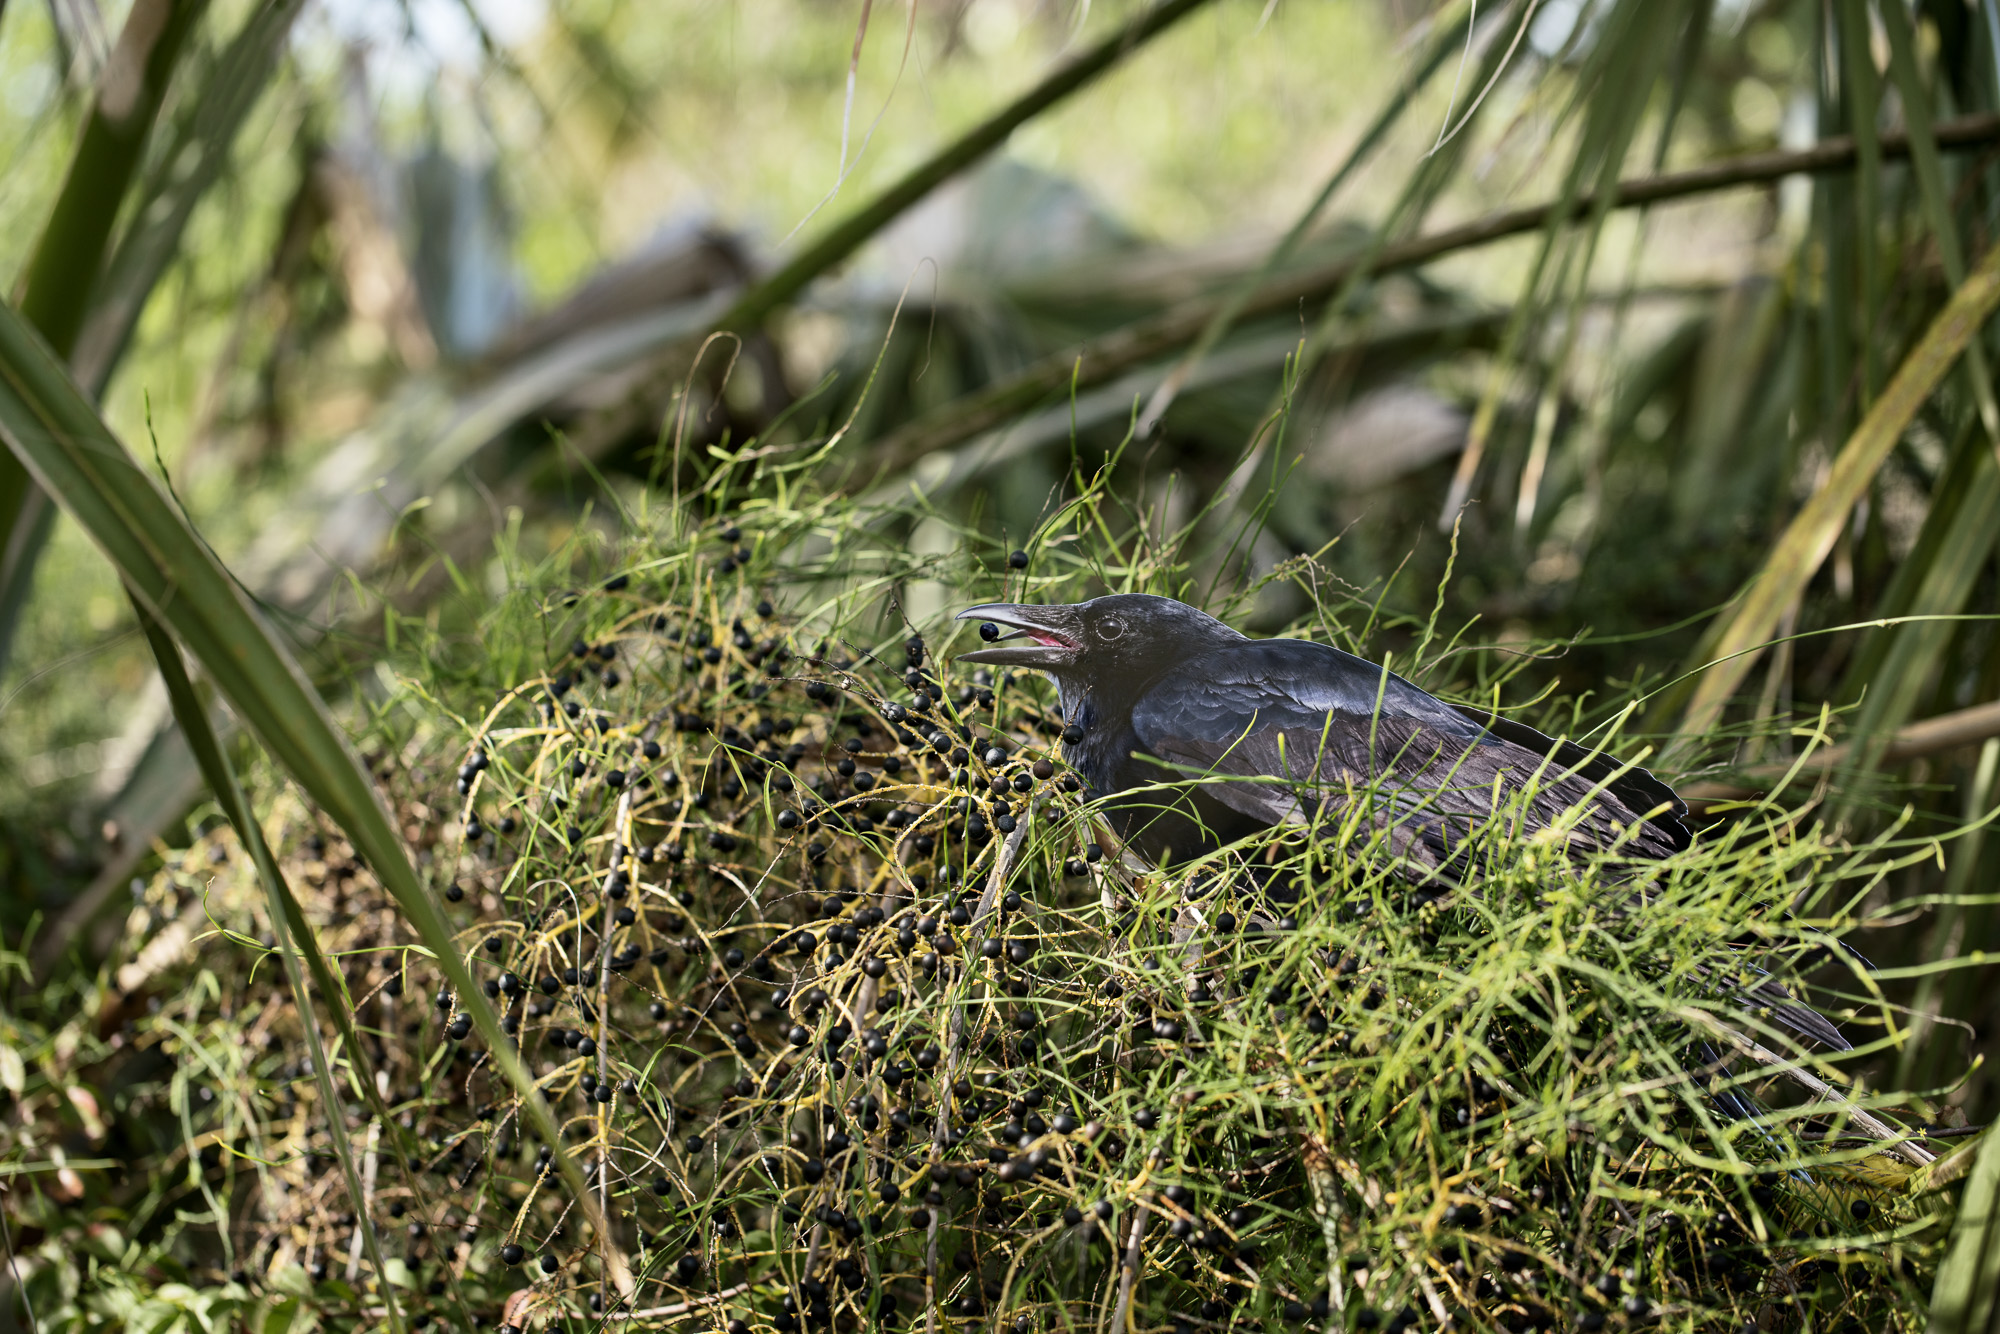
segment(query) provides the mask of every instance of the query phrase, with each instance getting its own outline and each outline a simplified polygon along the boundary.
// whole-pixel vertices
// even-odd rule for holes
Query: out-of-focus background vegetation
[[[713,447],[791,449],[858,494],[917,494],[938,516],[884,537],[943,552],[964,523],[1010,545],[1050,511],[1069,476],[1108,468],[1142,541],[1190,529],[1196,590],[1234,584],[1302,555],[1372,599],[1423,613],[1443,584],[1442,623],[1539,656],[1522,681],[1647,698],[1639,723],[1670,778],[1716,790],[1798,751],[1790,723],[1832,709],[1850,760],[1815,810],[1843,831],[1951,834],[1991,811],[1999,748],[1975,720],[1913,759],[1887,739],[2000,697],[1996,352],[1987,333],[1901,410],[1889,390],[1927,328],[1988,254],[2000,193],[2000,15],[1992,0],[1193,1],[1120,47],[1117,35],[1155,11],[1123,0],[647,0],[9,0],[0,10],[0,273],[132,450],[153,460],[204,537],[287,630],[330,698],[368,679],[389,603],[420,615],[453,586],[497,579],[496,533],[545,549],[651,484],[665,500]],[[116,576],[88,540],[15,478],[0,503],[0,930],[35,970],[94,969],[94,934],[202,793]],[[1948,1077],[2000,1022],[1984,972],[1962,968],[1908,999],[1973,1027],[1937,1026],[1903,1058],[1905,1078]],[[895,187],[1029,90],[1108,40],[1104,71],[901,196]],[[1887,963],[1987,948],[1996,921],[1976,905],[1922,918],[1861,947]],[[1893,892],[1990,890],[1998,855],[1976,830]],[[1840,458],[1860,472],[1830,522],[1809,510]],[[1943,1100],[1978,1119],[1995,1109],[1982,1069]],[[1689,679],[1733,634],[1778,647]],[[1281,581],[1255,611],[1269,628],[1304,610]]]

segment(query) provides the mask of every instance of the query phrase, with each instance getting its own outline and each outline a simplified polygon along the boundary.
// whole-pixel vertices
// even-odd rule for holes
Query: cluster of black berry
[[[1263,847],[1172,874],[1137,873],[1112,854],[1057,743],[1074,740],[1040,682],[953,672],[920,633],[856,648],[852,627],[802,625],[750,579],[762,557],[732,526],[720,554],[551,600],[563,627],[544,660],[513,676],[436,684],[405,701],[420,723],[374,740],[370,757],[456,922],[465,956],[581,1163],[609,1233],[587,1228],[545,1145],[524,1130],[519,1100],[345,843],[302,822],[286,858],[344,968],[367,1051],[339,1058],[379,1082],[392,1118],[321,1107],[302,1063],[269,1061],[263,1155],[293,1145],[284,1191],[259,1197],[267,1261],[302,1265],[327,1316],[379,1310],[322,1121],[340,1114],[363,1153],[377,1232],[403,1236],[401,1293],[418,1320],[514,1327],[571,1317],[750,1334],[902,1327],[1218,1329],[1267,1325],[1544,1329],[1743,1319],[1808,1271],[1784,1240],[1827,1235],[1821,1200],[1789,1178],[1691,1174],[1670,1137],[1696,1138],[1700,1093],[1639,1115],[1617,1091],[1634,1083],[1615,975],[1563,966],[1577,947],[1547,913],[1512,935],[1491,929],[1504,885],[1478,906],[1280,831]],[[1884,1310],[1865,1266],[1822,1273],[1855,1312]],[[298,1022],[279,997],[266,1024],[275,1053]]]

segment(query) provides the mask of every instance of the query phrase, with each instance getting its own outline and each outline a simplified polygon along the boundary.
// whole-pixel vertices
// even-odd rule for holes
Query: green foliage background
[[[1993,727],[2000,420],[1991,378],[1999,21],[1990,3],[1713,4],[1625,0],[1533,5],[1020,6],[1005,0],[903,12],[788,4],[400,9],[286,3],[30,6],[0,9],[0,255],[14,281],[0,473],[1,925],[18,954],[15,1143],[23,1224],[48,1230],[51,1133],[23,1113],[59,1114],[68,1158],[141,1163],[75,1016],[111,1005],[134,948],[112,910],[216,811],[249,822],[228,770],[266,752],[362,845],[413,924],[424,893],[312,690],[358,735],[412,624],[442,635],[477,591],[507,588],[509,553],[566,553],[651,504],[693,522],[726,459],[795,458],[793,484],[862,503],[873,541],[919,558],[1023,541],[1084,486],[1123,503],[1084,559],[1181,562],[1175,582],[1273,632],[1342,597],[1371,608],[1370,646],[1407,654],[1421,625],[1445,625],[1504,671],[1507,702],[1568,701],[1578,730],[1636,700],[1624,735],[1672,779],[1712,798],[1767,787],[1811,744],[1844,747],[1785,789],[1786,835],[1831,848],[1915,840],[1850,911],[1893,1020],[1865,1078],[1926,1093],[1927,1116],[1985,1121],[1994,1101],[1982,1046],[1997,1019],[1978,953],[1992,937]],[[1939,1293],[1944,1328],[1982,1327],[2000,1254],[1973,1210]],[[899,606],[925,624],[971,591],[950,569],[896,581]],[[148,467],[62,473],[66,450],[98,438]],[[270,634],[272,672],[230,677],[222,645]],[[193,1287],[144,1293],[181,1313],[223,1299],[192,1269]],[[157,649],[178,640],[196,679],[154,687]],[[199,566],[216,601],[173,602]],[[703,224],[639,243],[674,212]],[[94,1087],[95,1113],[50,1096]]]

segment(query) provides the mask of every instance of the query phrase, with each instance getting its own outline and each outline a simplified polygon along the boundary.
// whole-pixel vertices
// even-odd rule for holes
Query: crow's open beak
[[[1077,608],[1066,605],[1046,606],[996,603],[972,607],[958,614],[957,620],[978,620],[996,628],[993,634],[982,625],[982,636],[991,639],[993,646],[957,655],[957,662],[1048,670],[1074,662],[1080,648]]]

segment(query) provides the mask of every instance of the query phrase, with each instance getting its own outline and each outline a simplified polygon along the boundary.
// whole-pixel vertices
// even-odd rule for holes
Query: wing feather
[[[1266,639],[1231,645],[1170,673],[1149,689],[1132,714],[1136,735],[1153,754],[1185,771],[1236,780],[1209,784],[1209,794],[1234,810],[1271,823],[1300,823],[1314,810],[1338,809],[1366,799],[1374,826],[1389,829],[1394,849],[1437,865],[1442,853],[1506,805],[1519,800],[1528,831],[1557,827],[1568,817],[1568,846],[1578,855],[1610,846],[1629,831],[1629,852],[1659,857],[1686,845],[1686,833],[1673,817],[1685,812],[1669,789],[1644,773],[1507,720],[1469,716],[1380,668],[1320,644]]]
[[[1182,771],[1226,780],[1203,785],[1206,793],[1239,813],[1268,824],[1304,823],[1312,812],[1338,812],[1361,800],[1371,828],[1386,829],[1394,853],[1454,875],[1473,830],[1516,800],[1528,831],[1566,826],[1568,847],[1578,857],[1623,841],[1632,856],[1661,857],[1689,846],[1685,806],[1670,788],[1645,771],[1496,715],[1452,707],[1381,668],[1322,645],[1268,639],[1230,646],[1178,669],[1151,687],[1132,714],[1136,736],[1153,754]],[[1850,1047],[1836,1026],[1766,975],[1738,993],[1741,1000],[1802,1039],[1839,1051]]]

